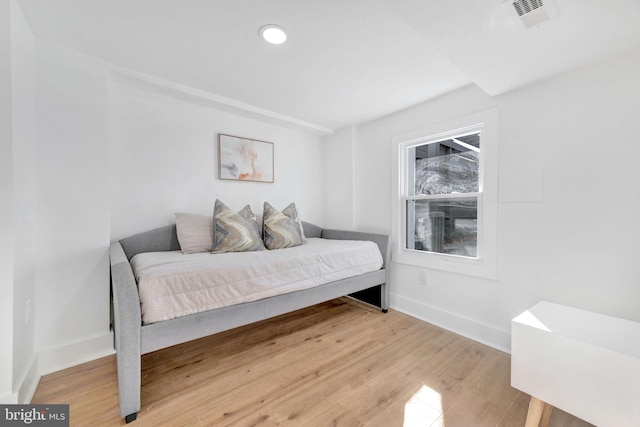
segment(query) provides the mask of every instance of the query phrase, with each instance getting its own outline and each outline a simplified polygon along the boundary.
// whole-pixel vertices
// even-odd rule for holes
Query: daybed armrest
[[[390,248],[388,235],[373,233],[341,230],[329,229],[323,229],[321,237],[326,239],[341,240],[357,240],[372,241],[378,245],[383,259],[383,268],[387,268],[389,260]]]
[[[135,413],[140,409],[141,358],[140,345],[141,312],[138,292],[136,282],[130,264],[120,243],[115,241],[110,247],[111,278],[113,295],[114,313],[115,344],[117,353],[117,367],[121,415],[125,417]]]
[[[381,305],[384,312],[389,308],[390,300],[390,277],[389,273],[390,257],[390,251],[389,236],[384,234],[328,229],[323,229],[321,237],[326,239],[341,240],[359,240],[372,241],[378,245],[381,254],[383,258],[383,263],[382,268],[385,269],[385,283],[381,283]]]

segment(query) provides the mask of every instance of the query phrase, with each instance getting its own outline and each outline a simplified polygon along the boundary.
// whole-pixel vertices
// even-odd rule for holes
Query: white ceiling
[[[105,60],[116,65],[285,117],[309,124],[309,129],[330,131],[388,114],[473,83],[493,96],[542,78],[640,47],[640,0],[554,0],[554,18],[540,27],[523,30],[509,4],[502,6],[502,0],[235,0],[18,0],[36,36]],[[258,38],[259,27],[274,22],[288,29],[290,40],[282,46],[269,46]]]
[[[491,95],[498,95],[532,82],[610,57],[632,51],[636,55],[640,55],[640,0],[542,0],[552,17],[540,26],[525,29],[514,12],[513,0],[450,0],[444,1],[388,0],[394,11],[442,52],[476,84]]]

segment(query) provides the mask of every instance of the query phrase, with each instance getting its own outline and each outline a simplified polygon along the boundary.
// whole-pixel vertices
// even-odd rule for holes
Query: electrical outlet
[[[420,269],[418,273],[418,284],[420,285],[427,286],[428,282],[427,275],[427,270]]]
[[[27,327],[30,323],[31,317],[31,313],[32,299],[31,301],[30,299],[26,301],[25,318],[25,324]]]

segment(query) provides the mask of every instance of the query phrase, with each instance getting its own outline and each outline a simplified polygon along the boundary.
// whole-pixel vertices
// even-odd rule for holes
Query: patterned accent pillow
[[[263,213],[263,238],[266,248],[270,250],[298,246],[303,244],[303,239],[300,225],[298,221],[298,214],[294,203],[292,203],[281,212],[272,207],[268,202],[265,202]]]
[[[251,210],[250,206],[246,205],[242,210],[237,213],[234,212],[218,199],[216,199],[214,207],[213,222],[214,235],[213,236],[213,246],[212,253],[238,252],[263,250],[265,249],[262,241],[259,228],[255,216]]]
[[[304,230],[300,216],[299,212],[297,208],[293,202],[290,205],[285,208],[282,212],[283,213],[287,216],[294,219],[298,225],[299,226],[302,239],[303,243],[306,242],[306,237],[304,234]]]

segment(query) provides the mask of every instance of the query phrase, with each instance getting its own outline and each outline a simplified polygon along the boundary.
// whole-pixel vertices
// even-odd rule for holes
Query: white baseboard
[[[38,366],[40,375],[44,375],[61,370],[116,353],[113,346],[113,334],[110,330],[108,333],[81,341],[60,346],[53,348],[43,349],[38,352]]]
[[[22,404],[26,404],[30,403],[37,388],[41,376],[39,372],[38,358],[37,355],[34,355],[29,369],[20,384],[17,395],[18,401],[17,403]]]
[[[105,356],[115,353],[113,346],[113,335],[111,331],[109,333],[82,341],[53,348],[41,350],[34,356],[28,370],[23,378],[19,383],[17,391],[10,395],[0,397],[0,403],[7,404],[29,404],[31,401],[39,383],[41,376],[64,369]]]
[[[34,355],[27,371],[22,379],[18,382],[17,391],[11,394],[3,396],[0,396],[0,404],[29,404],[34,394],[40,379],[40,376],[38,370],[37,356]]]
[[[408,315],[419,319],[496,349],[506,353],[510,353],[510,331],[500,329],[495,327],[464,316],[423,303],[393,294],[391,294],[391,308]]]
[[[0,396],[0,404],[17,404],[18,402],[18,393],[14,393],[6,395]]]

